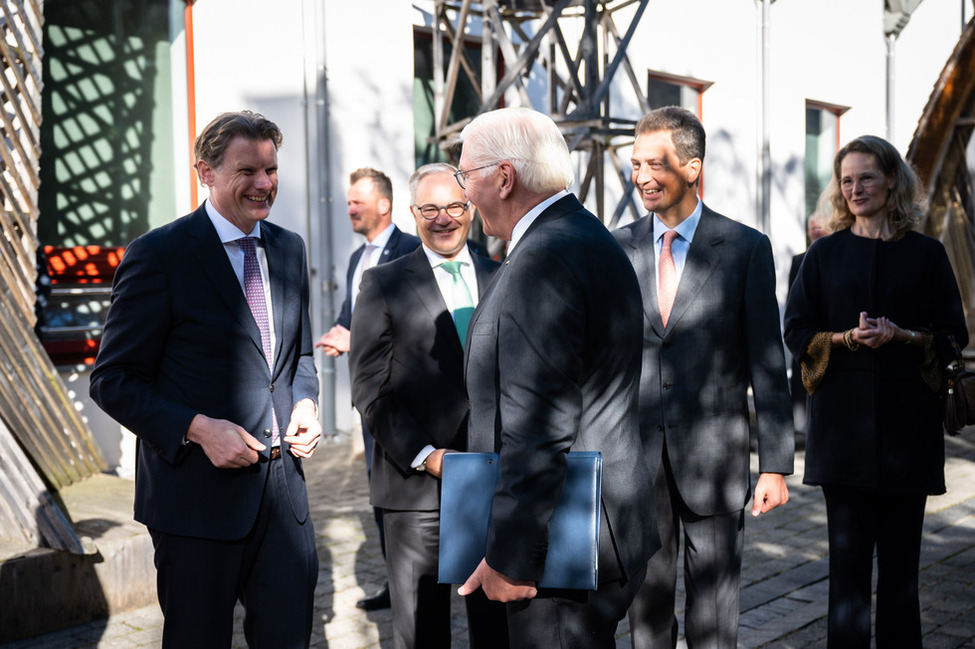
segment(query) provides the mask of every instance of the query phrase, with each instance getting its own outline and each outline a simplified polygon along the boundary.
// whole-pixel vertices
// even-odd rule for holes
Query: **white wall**
[[[386,173],[393,182],[393,222],[405,232],[415,233],[415,225],[409,209],[408,179],[414,169],[413,113],[412,108],[413,52],[412,10],[409,2],[389,2],[385,0],[358,0],[354,3],[328,2],[325,6],[325,41],[329,83],[331,182],[334,199],[331,211],[335,273],[339,291],[336,297],[336,309],[342,304],[349,255],[365,240],[352,232],[346,212],[346,193],[350,173],[361,167],[373,167]],[[353,423],[346,356],[335,362],[337,428],[348,429]]]
[[[193,4],[197,133],[221,112],[245,109],[256,110],[278,124],[284,135],[284,143],[279,153],[279,185],[278,196],[270,218],[274,222],[303,234],[307,233],[308,195],[306,142],[308,138],[305,117],[305,85],[306,45],[302,23],[303,0],[277,0],[273,4],[260,0],[206,0]],[[201,201],[206,194],[201,187]]]

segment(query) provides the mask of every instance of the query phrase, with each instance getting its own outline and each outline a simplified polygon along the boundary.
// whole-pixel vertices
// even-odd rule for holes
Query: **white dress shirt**
[[[363,252],[358,261],[352,277],[350,310],[354,310],[356,300],[363,272],[369,268],[364,268],[364,263],[368,250],[368,246],[375,246],[370,261],[370,267],[377,265],[386,246],[394,230],[395,225],[391,223],[370,242],[366,242]]]

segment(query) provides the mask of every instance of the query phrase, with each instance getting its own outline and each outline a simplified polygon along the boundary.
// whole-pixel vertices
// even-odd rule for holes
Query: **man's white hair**
[[[549,116],[528,108],[513,107],[499,109],[479,115],[463,129],[459,138],[463,143],[467,162],[472,168],[497,162],[508,161],[514,166],[520,183],[528,190],[536,193],[555,192],[568,188],[574,180],[574,175],[569,153],[565,140],[556,124]]]

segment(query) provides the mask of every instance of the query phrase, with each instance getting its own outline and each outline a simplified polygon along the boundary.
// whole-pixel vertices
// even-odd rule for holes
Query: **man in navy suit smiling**
[[[301,648],[309,645],[318,562],[301,460],[311,456],[321,438],[316,405],[318,389],[308,311],[309,285],[304,244],[298,235],[266,222],[278,188],[277,151],[283,139],[277,126],[259,114],[244,111],[221,114],[202,131],[195,146],[197,176],[209,189],[209,199],[194,212],[138,238],[128,246],[116,275],[101,347],[91,378],[91,396],[106,412],[138,436],[135,518],[147,526],[154,544],[158,596],[164,617],[163,648],[231,647],[235,604],[239,599],[245,607],[244,633],[249,647]]]

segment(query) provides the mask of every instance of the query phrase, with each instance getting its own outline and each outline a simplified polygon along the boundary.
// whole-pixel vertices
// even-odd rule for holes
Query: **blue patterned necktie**
[[[453,308],[452,315],[454,322],[462,347],[466,347],[466,340],[468,325],[474,310],[474,303],[469,289],[461,274],[462,262],[450,261],[439,265],[452,276],[452,304]]]

